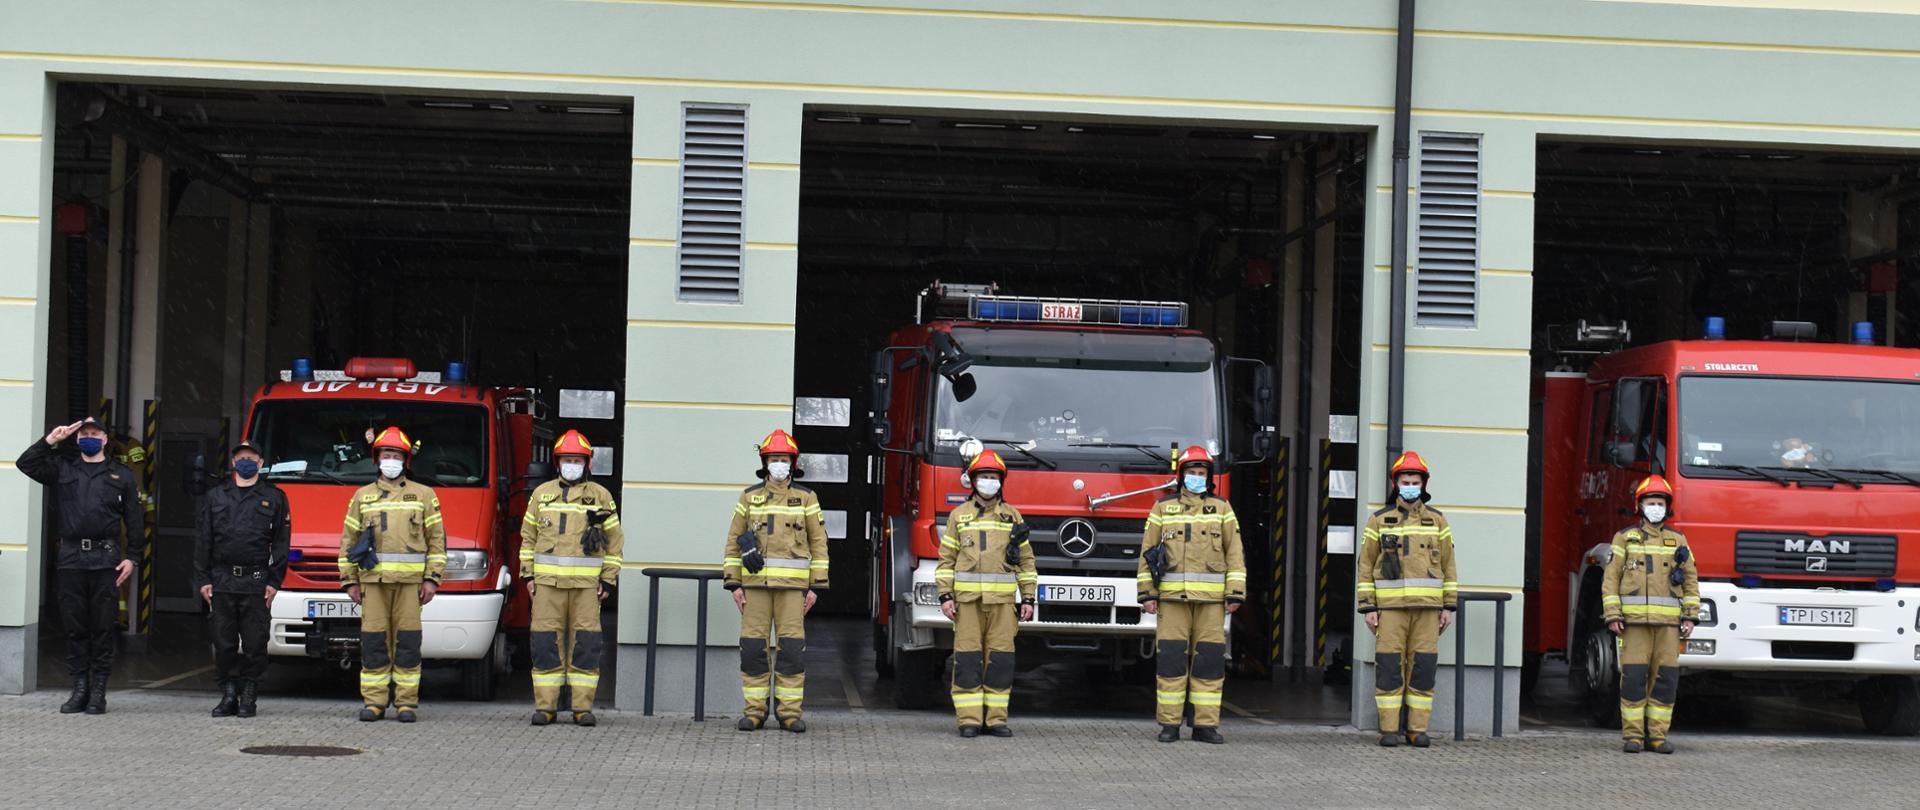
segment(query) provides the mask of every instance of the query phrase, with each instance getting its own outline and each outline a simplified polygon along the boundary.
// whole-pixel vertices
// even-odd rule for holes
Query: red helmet
[[[1641,481],[1636,487],[1635,492],[1636,501],[1649,497],[1664,497],[1671,503],[1675,496],[1674,489],[1662,475],[1652,475]]]
[[[557,457],[567,455],[591,457],[593,448],[590,442],[580,433],[576,430],[569,430],[560,436],[553,446],[553,455]]]
[[[774,454],[783,454],[797,456],[799,452],[797,445],[786,431],[777,429],[766,436],[758,446],[758,453],[763,457]]]
[[[1180,452],[1175,462],[1176,471],[1182,469],[1190,464],[1205,464],[1210,472],[1214,467],[1214,458],[1203,446],[1193,445]]]
[[[415,446],[406,434],[397,427],[390,426],[381,431],[371,444],[376,452],[382,449],[393,449],[401,451],[410,457],[415,450]]]
[[[1425,479],[1430,477],[1430,470],[1417,452],[1411,451],[1405,451],[1393,464],[1390,471],[1390,477],[1397,478],[1400,474],[1408,472],[1417,473]]]
[[[991,450],[983,450],[970,461],[966,469],[969,476],[978,472],[987,471],[996,472],[1005,477],[1008,469],[1000,455],[996,452]]]

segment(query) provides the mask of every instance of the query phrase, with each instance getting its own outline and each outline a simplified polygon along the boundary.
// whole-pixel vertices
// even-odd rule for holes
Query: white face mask
[[[976,491],[982,496],[990,498],[996,496],[1000,491],[1002,482],[994,478],[983,478],[976,480],[975,485]]]
[[[564,462],[559,465],[561,477],[565,480],[570,482],[577,481],[583,476],[585,469],[584,463],[574,462]]]
[[[791,473],[791,463],[783,461],[768,462],[766,469],[769,477],[776,480],[784,480],[788,479]]]
[[[385,459],[378,462],[378,468],[383,476],[390,479],[399,477],[403,473],[405,464],[402,460],[396,459]]]
[[[1644,504],[1642,508],[1643,513],[1648,521],[1652,523],[1659,523],[1663,522],[1668,513],[1668,509],[1666,505],[1656,502]]]

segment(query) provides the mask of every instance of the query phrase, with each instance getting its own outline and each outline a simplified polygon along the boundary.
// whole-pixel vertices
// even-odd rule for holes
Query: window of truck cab
[[[272,481],[361,485],[373,481],[378,472],[366,434],[390,425],[398,427],[419,446],[409,466],[411,478],[433,487],[488,487],[490,439],[485,405],[366,399],[269,399],[257,403],[248,435],[261,447]]]
[[[1680,459],[1683,476],[1707,478],[1745,477],[1735,467],[1757,468],[1780,475],[1819,476],[1811,470],[1833,470],[1874,483],[1898,483],[1900,476],[1920,476],[1920,383],[1883,379],[1686,375],[1679,382]]]

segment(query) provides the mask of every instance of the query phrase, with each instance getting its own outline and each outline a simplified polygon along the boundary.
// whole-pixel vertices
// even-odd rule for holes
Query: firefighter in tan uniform
[[[441,503],[431,488],[406,478],[406,467],[416,447],[398,427],[387,427],[372,442],[378,469],[377,480],[358,489],[351,497],[343,522],[339,571],[350,598],[362,606],[360,685],[364,706],[359,715],[361,722],[383,719],[391,691],[397,718],[404,723],[415,722],[421,673],[421,607],[432,600],[444,573],[447,559]]]
[[[542,484],[531,493],[523,523],[520,570],[532,600],[530,634],[535,709],[530,723],[541,727],[555,722],[561,686],[569,687],[572,721],[579,726],[594,726],[597,722],[592,710],[604,648],[600,603],[615,591],[622,566],[623,536],[613,496],[606,488],[585,478],[593,448],[583,435],[570,429],[554,444],[553,457],[560,477]]]
[[[1662,476],[1654,475],[1642,481],[1635,490],[1642,521],[1613,535],[1602,587],[1602,612],[1610,630],[1616,635],[1621,674],[1620,693],[1624,753],[1637,753],[1645,749],[1668,755],[1675,750],[1667,738],[1678,688],[1680,648],[1695,627],[1700,607],[1697,571],[1685,536],[1666,525],[1675,491]]]
[[[769,696],[777,702],[777,722],[783,730],[802,734],[807,728],[801,717],[805,677],[805,631],[803,617],[816,604],[816,590],[828,587],[828,550],[823,514],[815,493],[793,482],[798,449],[789,433],[776,429],[759,444],[762,483],[746,488],[736,504],[725,547],[723,566],[725,583],[742,615],[740,647],[744,712],[736,728],[744,732],[760,729],[767,719]]]
[[[1180,491],[1157,502],[1145,523],[1137,579],[1139,600],[1143,611],[1156,616],[1157,712],[1159,742],[1177,742],[1186,704],[1193,706],[1193,740],[1217,745],[1225,741],[1218,729],[1226,670],[1225,615],[1237,611],[1245,599],[1246,571],[1237,518],[1228,502],[1212,494],[1213,459],[1204,447],[1190,446],[1175,461],[1181,476]]]
[[[934,578],[944,615],[953,622],[954,644],[951,692],[960,737],[976,738],[983,730],[995,737],[1013,736],[1006,719],[1015,669],[1015,637],[1019,621],[1032,620],[1037,591],[1035,557],[1023,516],[1001,496],[1007,468],[998,453],[983,449],[966,467],[973,495],[948,515]]]
[[[1395,490],[1394,503],[1373,513],[1362,532],[1356,587],[1357,608],[1376,635],[1375,698],[1382,747],[1395,747],[1402,736],[1415,747],[1429,747],[1428,725],[1437,670],[1438,635],[1451,625],[1458,602],[1453,535],[1443,514],[1427,505],[1429,470],[1417,453],[1408,451],[1391,466]]]

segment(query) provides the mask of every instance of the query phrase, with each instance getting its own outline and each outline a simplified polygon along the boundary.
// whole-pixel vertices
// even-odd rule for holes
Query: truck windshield
[[[1920,472],[1920,383],[1809,378],[1763,378],[1683,376],[1679,384],[1680,463],[1689,476],[1715,476],[1720,469],[1738,473],[1740,468],[1769,471],[1814,470],[1873,475],[1899,482]]]
[[[487,412],[484,407],[374,400],[331,400],[323,401],[265,401],[257,405],[249,435],[263,451],[270,480],[305,481],[359,485],[373,481],[377,471],[368,443],[369,432],[391,425],[398,426],[420,446],[411,465],[411,476],[431,486],[474,487],[486,485],[488,449]]]
[[[953,452],[968,437],[991,443],[1001,440],[1030,447],[1033,454],[1049,460],[1065,456],[1118,457],[1152,467],[1155,457],[1164,459],[1169,445],[1207,444],[1219,452],[1219,410],[1216,377],[1211,364],[1158,366],[1151,368],[1069,366],[1042,358],[1022,365],[977,364],[969,369],[979,388],[967,402],[955,402],[950,385],[943,379],[937,382],[934,435],[937,452]],[[1011,464],[1021,460],[1001,449]]]

